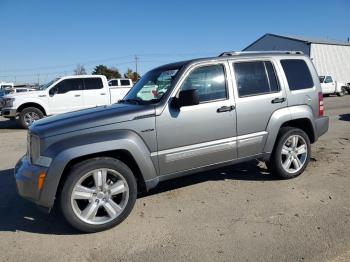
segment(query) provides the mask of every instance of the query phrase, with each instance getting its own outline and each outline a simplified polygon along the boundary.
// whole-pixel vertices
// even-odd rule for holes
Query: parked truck
[[[67,76],[55,79],[40,87],[39,90],[26,93],[17,93],[4,96],[3,100],[2,117],[13,119],[19,117],[22,127],[27,128],[35,121],[47,116],[94,107],[98,106],[109,105],[117,102],[124,97],[126,92],[117,88],[110,88],[106,77],[101,75],[81,75],[79,76]]]
[[[324,76],[319,76],[319,78],[321,85],[322,92],[324,95],[335,94],[339,96],[342,96],[346,94],[347,90],[346,84],[338,82],[333,80],[332,76],[328,75]]]

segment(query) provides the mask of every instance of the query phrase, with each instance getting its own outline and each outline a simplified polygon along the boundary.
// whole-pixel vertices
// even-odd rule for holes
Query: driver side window
[[[183,83],[180,90],[185,90],[196,89],[198,93],[200,103],[210,102],[212,101],[223,100],[227,99],[228,94],[227,90],[225,72],[223,65],[212,65],[200,67],[192,71],[185,81]]]
[[[82,80],[80,79],[67,79],[60,82],[52,88],[51,87],[50,94],[51,95],[58,94],[62,94],[66,93],[70,91],[78,91],[83,89],[82,86],[83,88]]]

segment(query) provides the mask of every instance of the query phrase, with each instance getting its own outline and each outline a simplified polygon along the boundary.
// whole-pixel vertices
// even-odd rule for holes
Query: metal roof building
[[[267,51],[276,50],[297,51],[301,51],[310,56],[316,68],[319,75],[331,75],[336,81],[344,83],[350,83],[350,42],[345,42],[325,39],[321,39],[305,37],[273,34],[267,33],[248,46],[242,51]]]

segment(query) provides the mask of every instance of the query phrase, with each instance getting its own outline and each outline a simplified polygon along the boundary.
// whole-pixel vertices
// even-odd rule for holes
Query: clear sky
[[[135,69],[134,54],[139,56],[139,70],[141,74],[155,66],[174,61],[198,57],[217,55],[221,52],[231,50],[240,50],[266,33],[287,34],[346,40],[350,35],[350,0],[330,0],[278,1],[272,0],[250,1],[218,0],[202,1],[198,0],[174,1],[135,0],[131,1],[77,0],[45,0],[0,0],[0,81],[33,82],[39,78],[40,84],[59,75],[70,74],[78,63],[84,65],[89,74],[98,63],[117,67],[123,73],[128,67]]]

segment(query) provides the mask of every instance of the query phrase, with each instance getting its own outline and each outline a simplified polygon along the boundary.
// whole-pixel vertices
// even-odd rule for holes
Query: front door
[[[163,112],[156,119],[158,146],[158,157],[160,170],[160,174],[163,175],[186,171],[197,168],[225,162],[235,159],[237,157],[236,140],[236,115],[234,109],[235,104],[233,96],[231,83],[226,80],[229,73],[228,66],[225,62],[213,64],[205,64],[193,67],[182,82],[176,93],[175,97],[180,90],[192,89],[196,89],[199,95],[200,104],[178,108],[172,105],[171,99]]]
[[[83,108],[83,84],[81,79],[64,79],[49,90],[49,99],[50,110],[51,114],[57,114],[72,111],[78,110]]]

